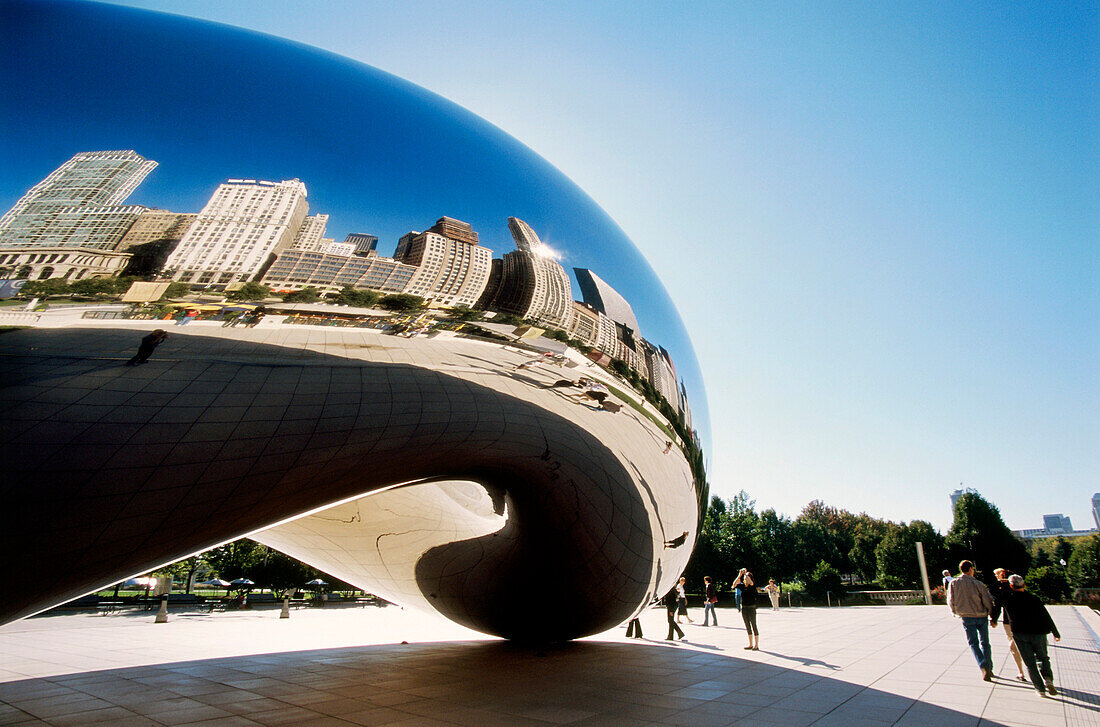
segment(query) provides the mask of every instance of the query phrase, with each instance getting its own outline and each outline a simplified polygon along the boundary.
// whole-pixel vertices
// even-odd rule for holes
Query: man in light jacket
[[[973,576],[974,562],[964,559],[960,564],[960,575],[952,581],[948,589],[947,602],[951,611],[962,619],[968,643],[981,670],[983,680],[992,681],[992,657],[988,631],[989,617],[994,606],[994,601],[987,587]]]

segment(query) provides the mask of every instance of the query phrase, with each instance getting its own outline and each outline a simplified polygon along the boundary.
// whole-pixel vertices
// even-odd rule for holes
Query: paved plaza
[[[747,652],[737,612],[720,608],[720,628],[685,624],[686,642],[667,642],[664,612],[656,608],[643,615],[645,640],[625,640],[622,628],[577,642],[540,650],[482,636],[440,619],[393,607],[302,609],[281,621],[278,608],[211,614],[182,610],[171,613],[168,624],[155,624],[149,612],[49,615],[0,626],[0,724],[5,725],[320,725],[682,725],[689,727],[728,725],[867,725],[1100,725],[1100,616],[1084,608],[1061,606],[1051,609],[1064,638],[1051,649],[1059,696],[1043,698],[1017,681],[1000,629],[993,631],[996,680],[982,682],[958,623],[944,607],[882,606],[760,611],[761,651]]]

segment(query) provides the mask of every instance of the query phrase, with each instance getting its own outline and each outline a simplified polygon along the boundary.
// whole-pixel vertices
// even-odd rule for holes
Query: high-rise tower
[[[572,293],[568,275],[562,266],[553,258],[550,250],[526,222],[513,217],[508,221],[517,249],[504,255],[500,267],[500,278],[491,300],[485,307],[537,321],[556,328],[567,331],[572,327],[573,317]]]
[[[257,279],[280,251],[292,245],[296,239],[308,212],[306,185],[297,179],[277,182],[231,179],[219,186],[166,262],[165,267],[172,279],[188,283],[218,286]],[[323,220],[315,223],[323,229]]]

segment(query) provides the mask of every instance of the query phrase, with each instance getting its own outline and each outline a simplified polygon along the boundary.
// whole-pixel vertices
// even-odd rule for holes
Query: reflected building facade
[[[167,260],[166,265],[170,279],[196,285],[210,285],[223,287],[229,284],[256,280],[277,253],[295,243],[308,214],[307,191],[305,185],[297,179],[277,182],[231,179],[219,186]],[[315,236],[323,234],[324,222],[318,218],[308,224],[310,233],[305,242],[312,245]]]
[[[0,183],[20,175],[20,190],[58,163],[52,148],[95,149],[124,137],[174,171],[168,195],[202,206],[166,262],[173,278],[205,290],[261,279],[275,287],[361,287],[420,295],[429,306],[411,314],[332,307],[315,317],[272,306],[258,326],[232,328],[200,317],[172,334],[144,366],[123,366],[141,337],[164,322],[143,317],[65,323],[64,312],[46,311],[39,326],[6,333],[0,365],[0,457],[7,464],[0,494],[0,571],[44,574],[0,599],[0,622],[23,617],[238,538],[256,539],[395,603],[441,615],[485,633],[521,640],[558,641],[599,633],[639,614],[672,586],[688,562],[708,496],[703,452],[685,403],[689,380],[695,405],[705,401],[688,337],[652,270],[600,207],[549,164],[481,119],[392,76],[257,34],[109,5],[15,2],[12,53],[0,54],[0,70],[7,79],[36,74],[41,103],[20,105],[21,120],[36,133],[0,140],[28,169],[0,171]],[[475,318],[440,309],[474,304],[506,279],[477,233],[519,214],[510,224],[514,278],[525,281],[515,309],[559,325],[572,341],[540,336],[537,326],[475,328]],[[119,205],[152,164],[127,151],[79,206]],[[304,182],[231,179],[209,195],[212,180],[285,169],[326,193],[324,214],[310,213]],[[541,254],[537,231],[554,230],[563,260],[581,271],[582,302],[575,301],[557,258]],[[357,233],[340,243],[328,236],[336,221],[400,240],[392,259],[377,256],[375,236]],[[287,125],[288,112],[331,104],[342,102],[340,114],[308,114]],[[113,236],[102,249],[68,247],[69,253],[127,256]],[[666,391],[679,375],[680,411]],[[418,219],[438,221],[424,232],[406,232]],[[592,271],[614,275],[614,290]],[[309,79],[286,94],[288,79]]]
[[[510,314],[568,332],[573,326],[572,294],[569,278],[563,267],[552,256],[552,252],[525,221],[510,216],[508,225],[517,249],[504,255],[499,262],[494,259],[493,268],[478,307],[489,310]]]

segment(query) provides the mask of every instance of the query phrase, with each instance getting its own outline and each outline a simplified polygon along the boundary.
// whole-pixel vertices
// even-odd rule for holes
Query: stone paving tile
[[[168,625],[153,625],[153,614],[46,616],[0,627],[4,672],[0,674],[0,724],[109,725],[191,724],[222,725],[560,725],[839,725],[847,727],[894,725],[998,725],[1100,725],[1100,646],[1094,638],[1100,618],[1079,608],[1055,607],[1052,612],[1065,638],[1050,649],[1062,695],[1044,699],[1016,681],[1002,642],[993,641],[998,677],[992,684],[980,681],[958,622],[939,607],[866,607],[764,611],[759,616],[768,652],[744,653],[741,631],[685,625],[690,641],[669,643],[660,638],[626,640],[620,630],[539,652],[483,637],[455,625],[398,609],[307,609],[278,620],[278,608],[228,614],[172,613]],[[642,614],[649,635],[663,635],[663,614],[656,610]],[[720,608],[719,620],[734,624],[737,614]]]

